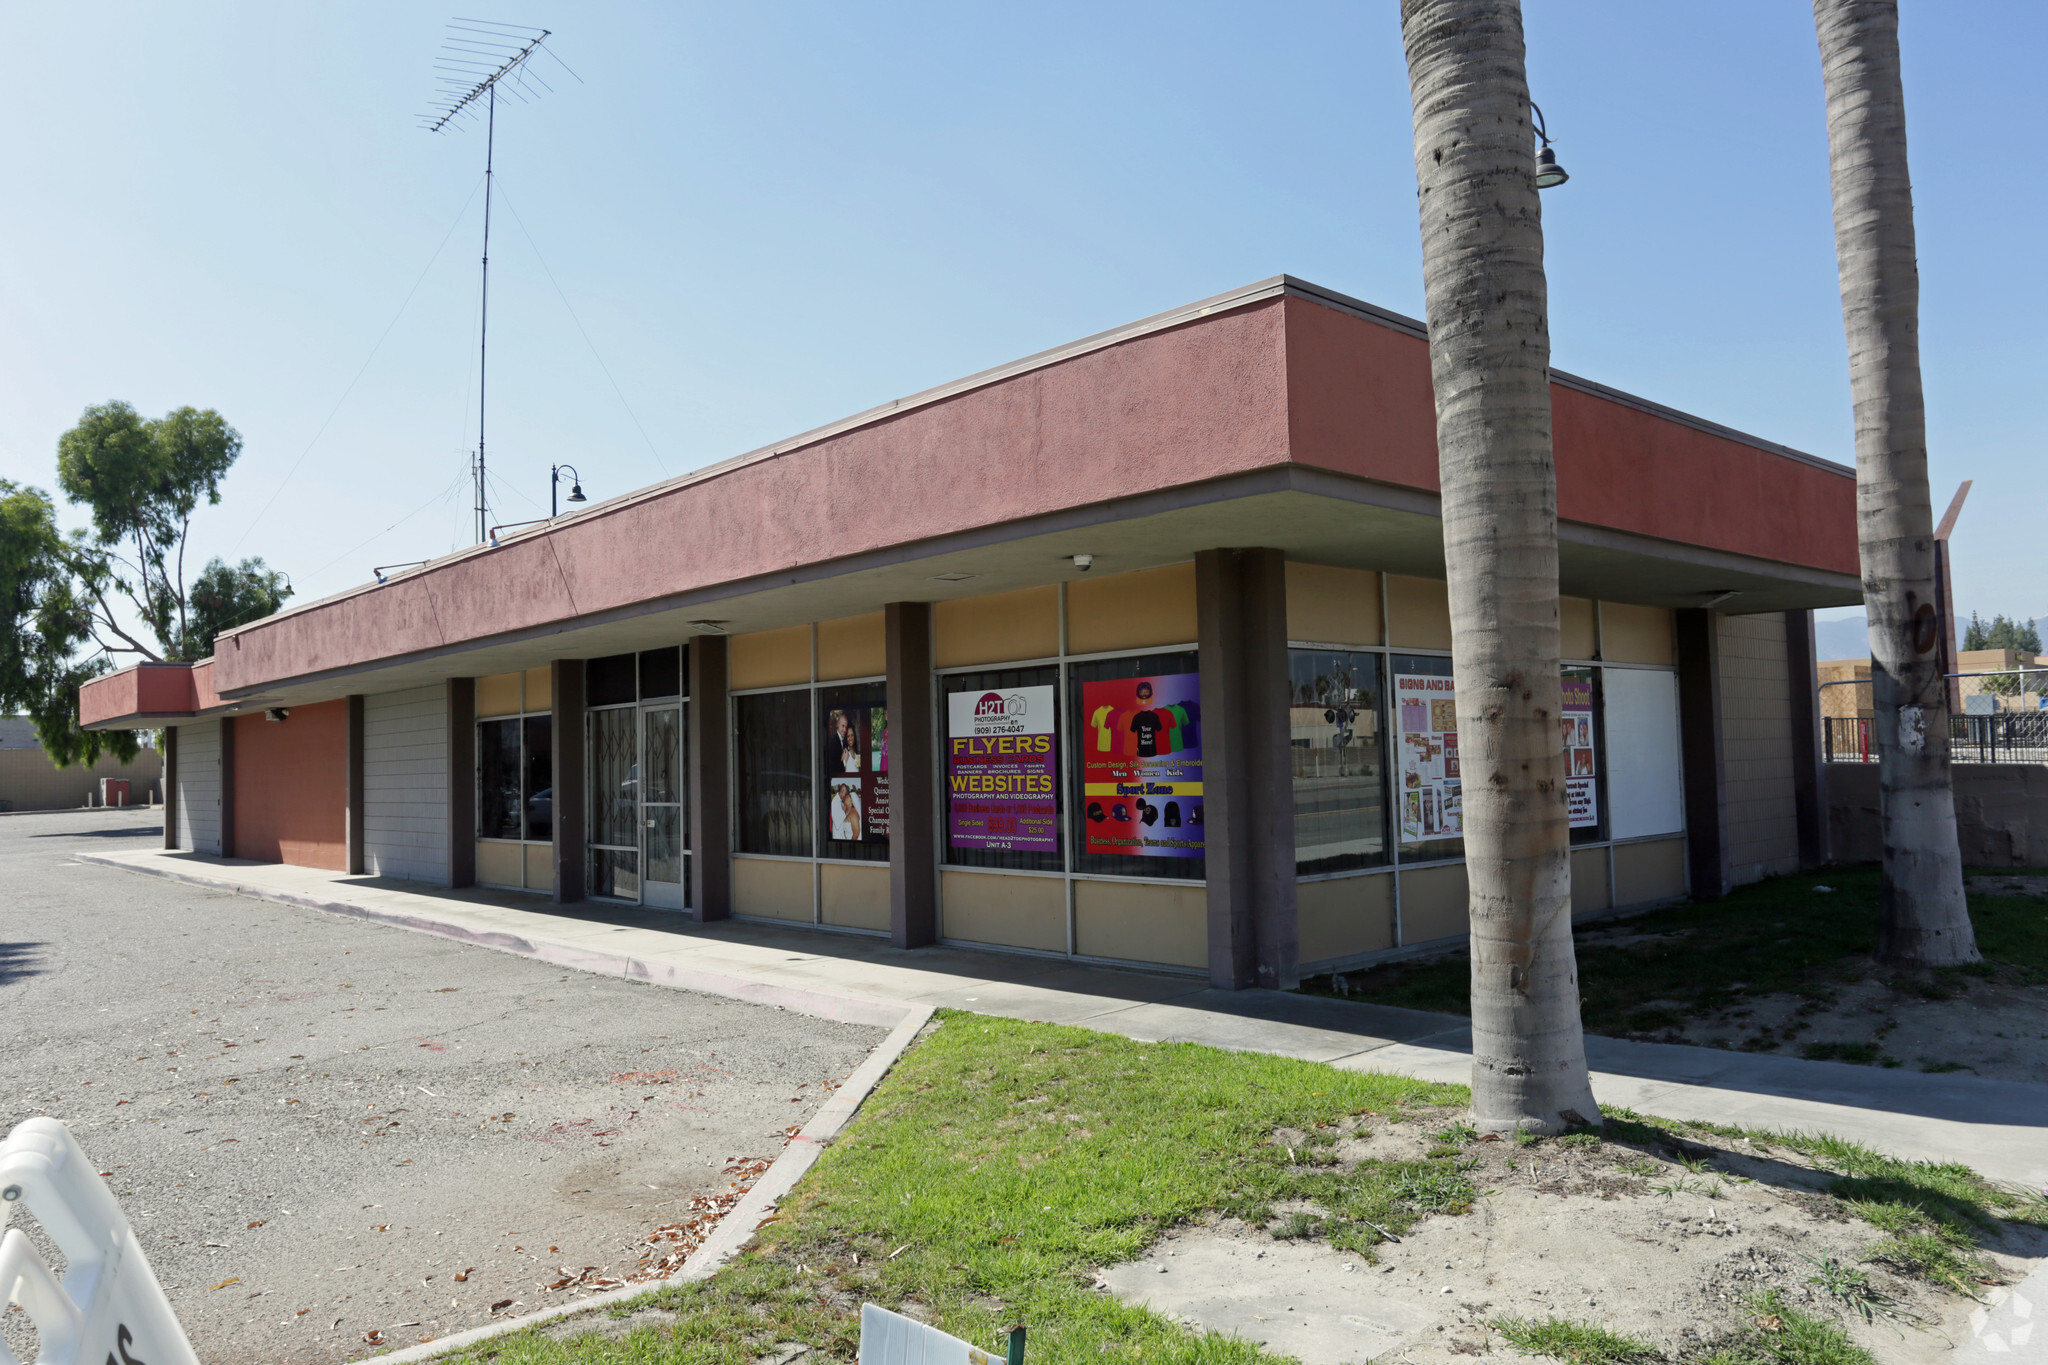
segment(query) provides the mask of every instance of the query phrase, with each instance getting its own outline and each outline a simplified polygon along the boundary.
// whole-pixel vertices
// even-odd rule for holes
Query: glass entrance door
[[[637,712],[631,705],[589,711],[589,827],[588,892],[593,895],[634,902],[641,900],[640,817]]]
[[[676,909],[686,908],[687,867],[684,786],[686,769],[683,704],[671,703],[642,708],[640,718],[642,787],[639,816],[644,854],[641,898],[645,905]]]

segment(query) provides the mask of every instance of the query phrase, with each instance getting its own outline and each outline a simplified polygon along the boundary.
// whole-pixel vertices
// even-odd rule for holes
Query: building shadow
[[[79,838],[102,839],[127,839],[147,836],[161,838],[164,831],[161,825],[65,831],[53,831],[31,834],[30,838]]]

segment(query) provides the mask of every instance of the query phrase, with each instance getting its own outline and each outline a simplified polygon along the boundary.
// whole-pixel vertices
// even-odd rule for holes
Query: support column
[[[162,847],[169,852],[179,849],[177,826],[179,807],[177,752],[178,726],[167,726],[163,731],[163,747],[161,773],[163,792],[164,829]]]
[[[346,698],[345,817],[345,869],[348,875],[361,875],[366,871],[364,822],[365,814],[364,781],[365,717],[365,697],[361,694],[350,694]]]
[[[558,904],[576,903],[586,899],[586,845],[585,669],[582,659],[558,659],[551,662],[553,777],[553,901]]]
[[[223,716],[220,721],[219,764],[220,855],[223,859],[235,857],[235,754],[236,716]]]
[[[1827,821],[1826,768],[1822,757],[1816,643],[1812,611],[1786,611],[1785,615],[1788,683],[1799,859],[1802,868],[1818,867],[1830,861]]]
[[[689,915],[698,922],[727,919],[732,914],[728,691],[728,639],[721,635],[701,635],[691,639],[686,646],[688,710],[687,733],[688,765]]]
[[[936,735],[933,694],[931,605],[926,602],[896,602],[885,606],[886,699],[889,712],[889,833],[892,943],[901,949],[931,945],[938,940],[938,883],[935,835]]]
[[[476,815],[475,680],[469,677],[449,678],[446,683],[447,743],[447,855],[448,883],[451,888],[466,888],[475,884]]]
[[[1683,785],[1691,895],[1714,898],[1726,894],[1731,882],[1727,821],[1720,676],[1719,613],[1694,607],[1675,612]]]
[[[1289,718],[1284,554],[1276,549],[1207,550],[1196,555],[1206,833],[1205,855],[1211,983],[1222,989],[1288,989],[1298,984],[1298,930]]]

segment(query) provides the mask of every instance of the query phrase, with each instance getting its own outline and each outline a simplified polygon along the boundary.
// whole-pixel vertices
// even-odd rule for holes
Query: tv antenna
[[[472,462],[477,542],[489,540],[490,515],[486,477],[486,407],[489,243],[494,163],[495,107],[500,89],[525,104],[552,90],[531,68],[531,59],[542,50],[550,30],[459,17],[448,24],[449,34],[436,61],[436,102],[421,116],[424,129],[439,134],[458,122],[474,122],[481,108],[487,138],[479,335],[478,439]],[[549,55],[574,78],[576,74],[549,50]]]

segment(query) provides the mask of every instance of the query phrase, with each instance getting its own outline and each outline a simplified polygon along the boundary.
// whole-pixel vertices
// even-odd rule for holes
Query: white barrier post
[[[36,1117],[19,1123],[0,1145],[0,1207],[26,1206],[66,1257],[67,1269],[61,1281],[43,1264],[26,1234],[13,1228],[0,1237],[0,1302],[18,1304],[35,1324],[40,1344],[35,1365],[199,1365],[196,1358],[120,1207],[69,1130],[56,1119]],[[21,1365],[17,1358],[0,1342],[0,1365]]]
[[[1008,1329],[1007,1356],[993,1356],[965,1341],[908,1317],[866,1302],[862,1307],[857,1365],[1024,1365],[1025,1330],[1021,1325]]]

